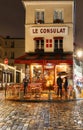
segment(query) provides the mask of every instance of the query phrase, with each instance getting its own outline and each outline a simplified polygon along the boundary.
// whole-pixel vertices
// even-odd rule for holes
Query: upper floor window
[[[7,46],[7,41],[5,41],[5,46]]]
[[[54,37],[54,50],[55,52],[59,52],[63,51],[63,37]]]
[[[39,23],[41,24],[44,23],[44,10],[36,10],[35,15],[35,22],[36,24]]]
[[[5,50],[4,54],[5,58],[7,56],[7,52]]]
[[[34,38],[35,42],[35,51],[37,52],[44,51],[44,39],[40,37],[41,38]]]
[[[53,19],[53,23],[63,23],[63,10],[57,9],[59,10],[55,10],[54,13]]]
[[[0,48],[0,58],[2,58],[2,50]]]
[[[14,42],[15,41],[11,42],[11,48],[14,48]]]
[[[11,59],[14,59],[14,52],[11,52]]]

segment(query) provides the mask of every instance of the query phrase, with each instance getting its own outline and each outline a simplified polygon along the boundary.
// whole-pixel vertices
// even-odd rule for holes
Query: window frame
[[[11,55],[11,59],[14,59],[15,58],[15,54],[12,50]]]
[[[37,9],[35,10],[35,22],[36,24],[43,24],[44,23],[44,14],[45,14],[45,10],[44,9]],[[39,13],[39,14],[38,14]],[[39,16],[38,16],[39,15]]]
[[[35,52],[39,52],[43,51],[44,53],[44,38],[39,38],[37,39],[38,38],[34,39],[35,41]]]
[[[55,37],[54,40],[54,52],[63,52],[63,37]],[[56,43],[56,41],[57,41],[57,42]]]
[[[64,9],[55,9],[53,15],[53,23],[63,23],[64,21]],[[55,17],[55,15],[56,15],[56,16]]]
[[[11,48],[14,48],[15,46],[15,42],[13,40],[11,43]]]

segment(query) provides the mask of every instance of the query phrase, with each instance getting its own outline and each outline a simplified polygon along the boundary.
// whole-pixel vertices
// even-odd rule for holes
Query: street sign
[[[4,64],[8,64],[8,58],[5,58],[4,60]]]

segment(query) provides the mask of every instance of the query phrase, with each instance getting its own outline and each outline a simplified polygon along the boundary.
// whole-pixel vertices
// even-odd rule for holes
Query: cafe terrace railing
[[[26,94],[24,96],[24,93],[23,84],[16,84],[8,85],[6,91],[6,96],[5,98],[9,100],[13,100],[26,101],[47,101],[60,100],[59,96],[57,99],[57,94],[56,89],[52,90],[43,90],[42,87],[42,83],[30,83],[27,88],[26,90]],[[76,98],[76,93],[74,89],[73,89],[71,95],[69,95],[69,93],[67,98],[65,98],[64,93],[63,91],[63,95],[62,99],[65,100],[72,100],[78,98],[83,98],[83,89],[81,93],[80,92]]]

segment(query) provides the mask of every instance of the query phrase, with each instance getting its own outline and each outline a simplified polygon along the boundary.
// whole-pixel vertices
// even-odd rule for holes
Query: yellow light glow
[[[81,58],[83,55],[83,51],[82,50],[78,50],[77,53],[76,53],[79,58]]]
[[[78,58],[81,58],[83,56],[83,52],[80,48],[79,50],[77,50],[76,54]]]

